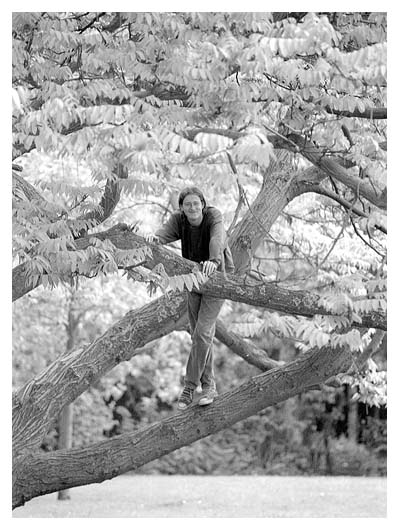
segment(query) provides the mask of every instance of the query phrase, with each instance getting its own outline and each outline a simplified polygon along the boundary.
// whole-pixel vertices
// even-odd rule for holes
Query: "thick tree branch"
[[[80,350],[65,353],[38,376],[16,393],[13,404],[14,424],[14,507],[33,497],[64,488],[100,481],[139,467],[143,464],[227,426],[264,408],[312,387],[349,368],[353,359],[347,350],[316,349],[291,364],[254,378],[239,388],[218,398],[212,406],[201,410],[195,407],[182,414],[135,433],[82,449],[44,455],[31,453],[51,421],[67,401],[71,401],[111,368],[138,353],[143,345],[177,328],[185,308],[185,294],[173,293],[128,314],[92,344]],[[215,274],[201,289],[203,293],[282,311],[309,316],[325,312],[319,297],[312,293],[278,289],[268,284],[248,284],[239,276]],[[274,147],[301,153],[326,174],[354,190],[357,197],[361,195],[385,205],[385,193],[376,193],[366,180],[355,180],[338,162],[311,144],[314,151],[308,153],[310,147],[292,137],[271,136]],[[188,273],[195,265],[158,246],[149,245],[154,255],[144,264],[150,268],[162,262],[169,274]],[[261,369],[273,362],[253,346],[248,350],[245,341],[230,334],[226,337],[217,325],[217,332],[248,360],[256,363]],[[144,85],[141,90],[133,92],[126,103],[155,94],[160,99],[188,99],[188,94],[180,87],[174,89],[160,85],[149,87]],[[119,248],[131,249],[144,244],[142,239],[132,239],[130,232],[119,227],[107,232],[107,238]],[[119,200],[119,190],[110,183],[100,206],[102,211],[96,221],[113,211],[113,201]],[[386,318],[381,312],[363,315],[363,322],[353,326],[372,327],[386,326]],[[16,272],[16,295],[23,293],[24,268]],[[123,14],[116,13],[108,27],[102,30],[114,31],[123,21]],[[95,124],[75,123],[61,133],[66,134]],[[89,239],[100,234],[77,239],[77,248],[87,248],[90,244]],[[255,229],[250,236],[250,247],[257,244],[258,233]],[[264,219],[259,220],[256,210],[252,208],[251,213],[259,225],[263,225]],[[281,195],[297,193],[291,189],[280,190]],[[280,197],[276,211],[281,211],[284,199]],[[304,13],[290,13],[301,18]],[[278,183],[287,185],[289,181],[283,180]]]
[[[126,167],[119,162],[116,162],[114,170],[114,177],[107,179],[105,186],[104,192],[100,201],[99,207],[91,212],[89,212],[83,216],[76,218],[79,220],[95,220],[98,226],[111,216],[120,199],[121,190],[120,185],[120,180],[128,178],[128,171]]]
[[[73,221],[86,220],[94,220],[98,226],[109,218],[113,212],[119,201],[121,192],[120,184],[120,180],[128,178],[128,172],[125,166],[120,163],[116,163],[114,170],[114,176],[106,180],[105,188],[98,207],[87,213],[74,219]],[[54,222],[69,214],[64,210],[60,211],[60,209],[46,200],[37,190],[20,175],[14,170],[12,176],[13,180],[12,183],[13,195],[17,201],[25,198],[33,204],[39,206],[46,214],[47,220]],[[87,231],[80,231],[80,236],[86,235]],[[22,279],[19,279],[16,284],[26,282]]]
[[[24,196],[27,200],[40,205],[45,208],[49,208],[49,202],[38,192],[34,186],[29,183],[19,174],[15,171],[12,171],[12,192],[14,196],[17,200]]]
[[[324,108],[328,113],[336,115],[342,117],[351,117],[371,119],[387,119],[387,108],[383,107],[379,108],[368,108],[363,111],[359,111],[357,108],[352,111],[347,111],[334,109],[328,106]]]
[[[39,452],[32,454],[21,454],[15,459],[13,470],[13,507],[19,506],[34,497],[59,490],[61,485],[63,489],[102,481],[135,469],[174,450],[221,430],[265,408],[285,400],[336,375],[347,371],[351,366],[353,360],[346,348],[337,349],[323,348],[316,349],[281,368],[276,368],[252,378],[231,392],[221,395],[208,408],[193,406],[186,411],[133,433],[118,436],[109,441],[101,442],[82,448],[55,451],[50,454]],[[26,490],[26,476],[31,478],[31,486]]]
[[[254,253],[262,241],[269,237],[269,231],[281,213],[293,199],[304,192],[306,187],[300,184],[300,176],[298,172],[292,171],[291,164],[292,155],[287,150],[276,150],[275,157],[263,172],[263,180],[261,188],[254,201],[250,204],[243,187],[239,187],[241,198],[247,209],[238,225],[232,231],[229,242],[233,256],[237,274],[246,274],[251,268],[251,264]],[[233,161],[228,156],[233,172],[237,171]]]
[[[17,454],[31,450],[40,444],[52,420],[57,417],[64,406],[72,402],[101,377],[122,361],[131,359],[138,348],[173,331],[186,309],[186,297],[184,293],[174,293],[167,297],[163,297],[138,309],[129,312],[89,346],[64,353],[37,376],[28,382],[13,395],[13,452]],[[50,387],[48,382],[54,382]]]
[[[41,442],[52,420],[57,417],[64,406],[72,402],[100,377],[122,361],[130,359],[140,353],[143,346],[177,329],[185,329],[187,324],[186,307],[186,294],[175,293],[160,298],[142,308],[129,312],[102,335],[90,345],[69,351],[63,354],[41,373],[13,394],[13,450],[16,455],[36,448]],[[216,337],[249,363],[254,365],[262,371],[282,365],[267,357],[265,352],[226,329],[222,321],[218,320],[216,329]],[[56,388],[46,389],[47,381],[58,382]]]
[[[288,290],[269,283],[247,283],[242,277],[216,272],[206,283],[201,286],[201,293],[218,298],[228,299],[281,312],[310,317],[318,314],[325,315],[336,315],[324,308],[321,298],[312,292]],[[95,238],[102,240],[109,240],[119,249],[127,250],[147,245],[152,250],[152,257],[147,257],[142,265],[148,269],[152,269],[161,262],[169,275],[177,275],[190,273],[199,265],[183,258],[173,252],[160,245],[145,242],[144,238],[128,230],[122,223],[107,231],[90,235],[75,241],[76,249],[81,250],[91,246],[90,239]],[[13,301],[34,288],[25,284],[26,271],[23,264],[13,269]],[[361,323],[356,322],[352,323],[353,326],[386,329],[386,317],[384,313],[376,311],[363,314]],[[348,315],[348,309],[343,308],[344,315]]]

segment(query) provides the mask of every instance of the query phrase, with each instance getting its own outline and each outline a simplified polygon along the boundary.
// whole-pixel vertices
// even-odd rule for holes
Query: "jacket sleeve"
[[[210,222],[210,230],[209,253],[209,260],[216,260],[219,264],[221,261],[223,252],[225,247],[226,241],[226,235],[225,230],[223,225],[223,221],[221,212],[217,209],[213,208],[211,213]]]
[[[179,228],[179,224],[178,217],[180,214],[173,213],[170,217],[166,223],[161,227],[157,230],[155,234],[159,240],[161,244],[165,244],[181,239]]]

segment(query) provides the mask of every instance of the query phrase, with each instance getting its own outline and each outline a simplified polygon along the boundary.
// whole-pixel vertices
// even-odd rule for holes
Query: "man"
[[[224,270],[228,272],[233,272],[234,268],[231,252],[227,244],[227,239],[223,224],[221,212],[214,207],[207,206],[203,193],[196,186],[183,189],[178,198],[179,210],[173,213],[165,225],[155,232],[155,236],[147,236],[147,241],[156,241],[165,244],[181,239],[182,257],[202,264],[202,272],[209,277],[217,270]],[[201,384],[203,391],[198,404],[202,406],[211,404],[217,395],[213,364],[213,339],[215,332],[215,324],[219,313],[224,301],[192,292],[188,292],[188,314],[192,341],[192,345],[187,364],[183,391],[178,402],[178,409],[186,409],[192,402],[195,389]]]

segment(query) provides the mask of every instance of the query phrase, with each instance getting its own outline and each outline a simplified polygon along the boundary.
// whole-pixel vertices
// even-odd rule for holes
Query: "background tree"
[[[386,208],[386,15],[375,13],[15,13],[13,24],[13,224],[14,247],[13,300],[25,297],[37,286],[78,285],[80,278],[128,274],[135,295],[137,282],[145,282],[165,292],[163,296],[125,314],[93,342],[63,354],[15,391],[13,403],[14,506],[43,493],[110,478],[206,436],[344,372],[357,384],[364,362],[380,348],[386,326],[385,212]],[[36,451],[61,409],[122,361],[131,359],[137,349],[185,325],[185,289],[191,289],[259,307],[243,316],[236,331],[250,336],[272,334],[288,339],[301,354],[281,367],[263,355],[259,348],[220,328],[218,334],[237,352],[266,371],[222,396],[206,411],[191,410],[135,432],[49,456]],[[186,183],[196,183],[223,205],[238,274],[217,274],[206,283],[192,264],[158,245],[147,245],[131,226],[155,223],[154,217],[143,220],[143,212],[128,206],[145,200],[166,212],[175,206],[171,199]]]

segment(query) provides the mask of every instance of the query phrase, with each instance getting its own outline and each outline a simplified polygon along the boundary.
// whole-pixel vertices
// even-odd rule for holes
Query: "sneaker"
[[[218,395],[217,390],[213,387],[209,387],[211,388],[206,388],[204,389],[201,397],[198,403],[201,406],[203,406],[211,404]]]
[[[194,392],[193,389],[192,389],[188,387],[184,387],[184,388],[178,402],[178,409],[182,409],[181,410],[185,409],[191,404],[193,400],[193,396]]]

